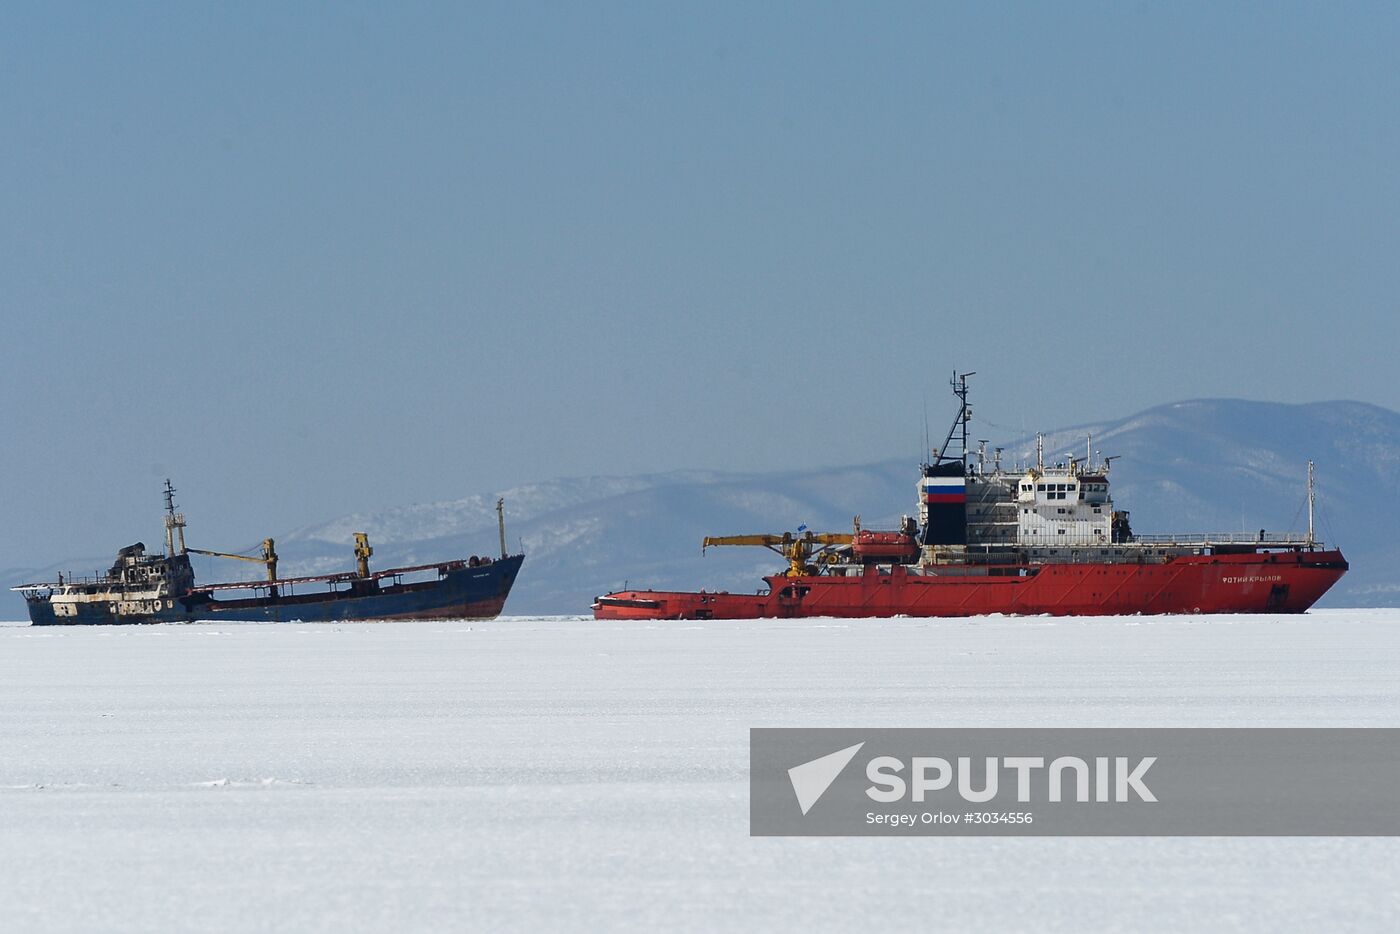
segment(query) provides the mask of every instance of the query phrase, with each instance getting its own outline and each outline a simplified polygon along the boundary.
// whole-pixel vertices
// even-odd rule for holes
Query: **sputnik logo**
[[[857,744],[788,769],[789,777],[802,814],[806,815],[834,782],[864,744],[864,741]]]

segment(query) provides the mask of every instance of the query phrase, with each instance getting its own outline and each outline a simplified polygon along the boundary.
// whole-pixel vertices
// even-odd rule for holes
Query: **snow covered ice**
[[[51,628],[0,626],[0,908],[6,930],[339,929],[958,929],[1159,930],[1396,929],[1400,924],[1400,841],[1386,838],[1045,838],[789,839],[748,837],[747,737],[750,726],[1400,726],[1400,610],[1322,610],[1300,617],[889,620],[607,624],[585,619],[502,618],[496,622]]]

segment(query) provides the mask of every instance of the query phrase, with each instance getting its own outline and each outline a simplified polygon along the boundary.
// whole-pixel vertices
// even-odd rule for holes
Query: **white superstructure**
[[[1020,479],[1017,489],[1017,543],[1025,545],[1084,545],[1105,544],[1112,540],[1112,504],[1106,472],[1083,473],[1071,468],[1030,469]]]

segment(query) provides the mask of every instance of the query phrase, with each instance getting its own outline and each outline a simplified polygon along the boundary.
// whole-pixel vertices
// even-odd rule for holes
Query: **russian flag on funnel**
[[[926,504],[963,503],[966,498],[964,477],[936,477],[924,479],[924,496]]]

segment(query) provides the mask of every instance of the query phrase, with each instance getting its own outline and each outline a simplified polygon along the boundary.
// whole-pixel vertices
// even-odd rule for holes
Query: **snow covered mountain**
[[[1318,535],[1346,552],[1353,569],[1324,601],[1324,606],[1400,605],[1400,414],[1360,402],[1333,402],[1293,405],[1226,400],[1198,400],[1165,405],[1120,420],[1060,429],[1044,436],[1047,462],[1082,455],[1088,435],[1096,452],[1116,456],[1111,473],[1116,507],[1129,510],[1137,532],[1303,531],[1306,526],[1306,461],[1316,461],[1318,481]],[[804,524],[816,530],[845,531],[857,513],[867,528],[892,528],[902,513],[914,513],[918,465],[901,459],[856,466],[748,474],[692,471],[648,475],[562,479],[504,490],[510,550],[523,547],[528,559],[506,609],[511,614],[587,613],[593,596],[629,584],[646,587],[750,590],[761,586],[760,577],[781,567],[781,558],[759,548],[717,548],[702,556],[699,543],[706,534],[782,531]],[[275,535],[286,576],[351,568],[352,531],[369,532],[377,567],[423,563],[498,550],[493,492],[447,502],[392,507],[342,517]],[[1035,438],[1001,440],[1004,464],[1034,461]],[[199,558],[195,570],[203,581],[258,571]],[[85,561],[68,559],[55,567],[103,567],[110,555]],[[47,569],[8,572],[13,581],[42,575]],[[3,615],[23,617],[17,600]]]

